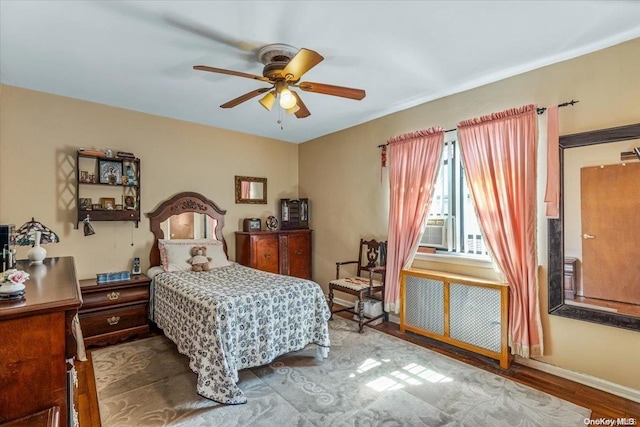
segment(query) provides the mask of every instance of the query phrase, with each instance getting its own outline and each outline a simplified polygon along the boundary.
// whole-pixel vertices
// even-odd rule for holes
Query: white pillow
[[[231,264],[224,251],[224,246],[222,242],[214,239],[176,239],[172,240],[166,239],[159,239],[158,241],[162,266],[165,272],[186,271],[192,271],[192,266],[187,262],[191,257],[190,251],[195,246],[205,246],[207,249],[207,257],[213,258],[209,263],[209,268],[214,268],[227,266]]]

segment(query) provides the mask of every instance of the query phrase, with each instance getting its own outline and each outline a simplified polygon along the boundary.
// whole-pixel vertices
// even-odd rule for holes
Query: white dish
[[[14,294],[18,292],[25,290],[25,286],[26,285],[22,284],[3,283],[0,287],[0,294]]]

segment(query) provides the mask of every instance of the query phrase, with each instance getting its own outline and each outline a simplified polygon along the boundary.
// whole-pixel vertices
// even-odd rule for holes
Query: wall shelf
[[[140,211],[140,159],[127,157],[109,157],[105,155],[84,153],[80,149],[76,154],[76,192],[77,214],[75,228],[88,217],[93,221],[132,221],[138,227],[141,216]]]

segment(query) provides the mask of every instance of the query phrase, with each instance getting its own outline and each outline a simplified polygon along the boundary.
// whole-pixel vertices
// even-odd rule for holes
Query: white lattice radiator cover
[[[499,360],[502,368],[509,368],[509,358],[507,334],[508,284],[468,276],[421,269],[411,268],[401,272],[401,300],[400,327],[401,331],[409,331],[442,341]]]

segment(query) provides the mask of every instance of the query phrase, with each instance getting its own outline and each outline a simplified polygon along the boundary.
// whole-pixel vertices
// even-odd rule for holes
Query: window
[[[432,201],[420,246],[435,248],[438,253],[455,253],[486,257],[488,254],[467,184],[464,168],[458,145],[455,140],[455,133],[449,133],[445,139],[441,167],[437,179]]]

